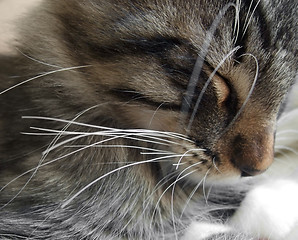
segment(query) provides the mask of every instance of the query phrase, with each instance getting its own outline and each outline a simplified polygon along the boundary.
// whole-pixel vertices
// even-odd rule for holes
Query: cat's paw
[[[281,179],[279,180],[272,180],[256,187],[247,194],[239,209],[230,221],[230,226],[243,232],[257,236],[262,239],[279,240],[298,240],[298,182],[294,179]]]

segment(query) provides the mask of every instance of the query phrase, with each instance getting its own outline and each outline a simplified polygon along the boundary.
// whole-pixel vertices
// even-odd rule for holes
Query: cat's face
[[[71,54],[82,62],[90,64],[92,68],[85,70],[88,74],[87,80],[92,89],[89,94],[82,94],[82,98],[90,99],[96,103],[109,103],[110,109],[107,113],[119,128],[132,128],[151,129],[170,132],[176,132],[186,135],[185,139],[175,139],[176,144],[172,143],[160,148],[185,156],[174,160],[170,165],[178,163],[175,167],[179,171],[197,171],[190,175],[195,179],[208,175],[209,179],[220,179],[224,177],[253,175],[266,171],[273,159],[273,152],[275,125],[280,105],[290,85],[289,69],[286,64],[280,64],[284,56],[283,49],[274,49],[280,43],[275,42],[265,33],[270,32],[268,20],[251,17],[252,13],[245,7],[239,11],[237,4],[232,4],[227,1],[209,1],[203,5],[201,1],[121,1],[116,4],[112,1],[92,1],[72,3],[66,2],[59,4],[57,13],[61,20],[62,26],[70,30],[65,34]],[[79,24],[71,19],[82,19]],[[258,14],[261,9],[256,8],[254,14]]]

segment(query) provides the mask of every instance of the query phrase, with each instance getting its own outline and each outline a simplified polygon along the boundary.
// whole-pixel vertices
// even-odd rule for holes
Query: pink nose
[[[257,136],[250,138],[246,136],[238,134],[234,139],[231,160],[235,167],[237,167],[241,172],[241,176],[254,176],[260,174],[266,170],[270,166],[273,161],[273,141],[269,140],[268,136],[263,137]]]

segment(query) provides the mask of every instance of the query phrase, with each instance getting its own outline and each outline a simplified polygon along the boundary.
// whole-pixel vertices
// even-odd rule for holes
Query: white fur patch
[[[249,192],[238,210],[230,221],[228,226],[216,224],[200,223],[193,223],[190,227],[188,232],[182,240],[201,240],[214,234],[232,231],[237,233],[242,232],[256,237],[256,239],[281,240],[298,240],[298,145],[298,126],[297,122],[298,116],[298,109],[294,109],[280,119],[278,125],[276,143],[276,161],[264,175],[258,177],[261,182]]]
[[[224,233],[231,231],[231,228],[227,226],[221,224],[201,223],[195,222],[193,223],[192,223],[184,237],[180,240],[202,240],[213,235],[213,234]]]
[[[273,180],[261,185],[250,191],[239,209],[231,220],[230,225],[237,229],[249,234],[252,234],[261,238],[268,238],[272,240],[281,240],[283,239],[288,240],[287,236],[291,236],[293,234],[297,236],[298,222],[298,182],[291,179],[281,179],[279,180]]]

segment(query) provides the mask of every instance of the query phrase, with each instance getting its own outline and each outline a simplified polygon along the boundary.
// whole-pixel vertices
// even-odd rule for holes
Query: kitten
[[[20,25],[22,36],[17,47],[19,52],[17,57],[1,59],[1,66],[8,71],[1,73],[0,130],[0,179],[1,187],[0,236],[5,239],[145,239],[180,239],[192,222],[224,223],[234,212],[250,187],[250,183],[239,178],[257,175],[265,171],[273,161],[276,121],[282,110],[287,93],[294,81],[296,71],[295,60],[297,52],[295,41],[297,5],[294,1],[193,1],[155,1],[54,0],[42,2]],[[250,239],[250,235],[226,232],[223,237],[227,239]]]

